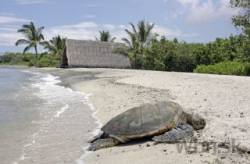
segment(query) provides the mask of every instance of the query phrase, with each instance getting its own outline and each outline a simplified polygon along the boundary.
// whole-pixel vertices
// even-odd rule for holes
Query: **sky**
[[[120,42],[122,38],[127,36],[123,29],[130,28],[129,23],[135,24],[142,19],[155,24],[154,32],[165,36],[169,39],[178,38],[178,40],[189,42],[201,42],[205,43],[214,40],[218,37],[227,37],[231,35],[240,33],[240,31],[233,26],[230,18],[237,13],[238,9],[234,9],[230,7],[229,0],[0,0],[0,52],[13,51],[20,51],[24,47],[16,47],[14,44],[17,39],[23,38],[22,34],[16,32],[22,25],[33,21],[36,26],[45,26],[44,35],[47,41],[54,36],[59,35],[72,39],[94,40],[100,30],[109,30],[114,37]]]

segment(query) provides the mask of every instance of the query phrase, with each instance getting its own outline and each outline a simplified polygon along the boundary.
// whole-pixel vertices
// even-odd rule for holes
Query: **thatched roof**
[[[75,40],[67,39],[66,42],[66,54],[68,62],[68,66],[71,67],[98,67],[119,68],[129,68],[131,67],[129,59],[126,55],[114,53],[114,50],[120,47],[124,47],[124,44],[106,42],[92,41]]]

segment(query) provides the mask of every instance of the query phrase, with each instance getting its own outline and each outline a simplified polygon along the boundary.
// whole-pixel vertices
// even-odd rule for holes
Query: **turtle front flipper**
[[[98,139],[93,142],[88,149],[90,151],[95,151],[99,149],[111,147],[118,145],[120,142],[117,140],[113,138],[107,138],[103,139]]]
[[[87,141],[89,142],[87,143],[92,143],[99,139],[101,139],[105,137],[104,132],[100,131],[102,132],[100,132],[95,136]]]
[[[193,135],[194,130],[192,126],[188,124],[181,124],[179,125],[175,128],[161,135],[153,137],[152,140],[156,141],[154,142],[163,143],[174,143],[186,138],[192,137]]]

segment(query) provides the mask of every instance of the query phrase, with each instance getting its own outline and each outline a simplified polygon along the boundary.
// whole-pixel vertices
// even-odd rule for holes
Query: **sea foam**
[[[62,106],[57,110],[53,111],[53,117],[56,119],[60,118],[67,110],[70,110],[70,105],[66,103],[66,105],[64,99],[69,97],[69,96],[73,99],[79,99],[80,97],[80,101],[89,107],[89,108],[92,112],[92,116],[94,119],[97,126],[97,128],[90,132],[90,137],[89,139],[100,133],[100,128],[101,130],[102,125],[100,121],[97,116],[97,111],[92,103],[91,104],[90,97],[93,95],[90,93],[86,93],[72,90],[71,88],[67,88],[63,86],[57,85],[61,82],[60,77],[52,75],[53,74],[35,72],[29,71],[24,71],[30,73],[31,73],[36,76],[35,77],[35,83],[31,84],[34,85],[32,86],[39,89],[37,96],[41,97],[41,98],[49,100],[49,103],[53,104],[58,103],[58,98],[59,96],[62,101]],[[87,151],[88,146],[83,146],[82,148],[83,154],[77,159],[74,161],[78,164],[84,164],[84,159],[87,155],[91,153],[92,152]],[[26,144],[26,146],[31,146],[35,143],[35,139],[33,139],[31,143]],[[23,153],[20,159],[21,160],[22,160],[26,157],[24,153]]]

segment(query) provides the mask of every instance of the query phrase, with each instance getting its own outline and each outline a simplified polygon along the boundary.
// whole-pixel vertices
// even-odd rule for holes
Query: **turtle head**
[[[200,116],[200,115],[192,113],[194,114],[191,114],[185,113],[186,115],[187,123],[193,126],[194,129],[197,130],[203,129],[206,125],[206,123],[205,119]]]

